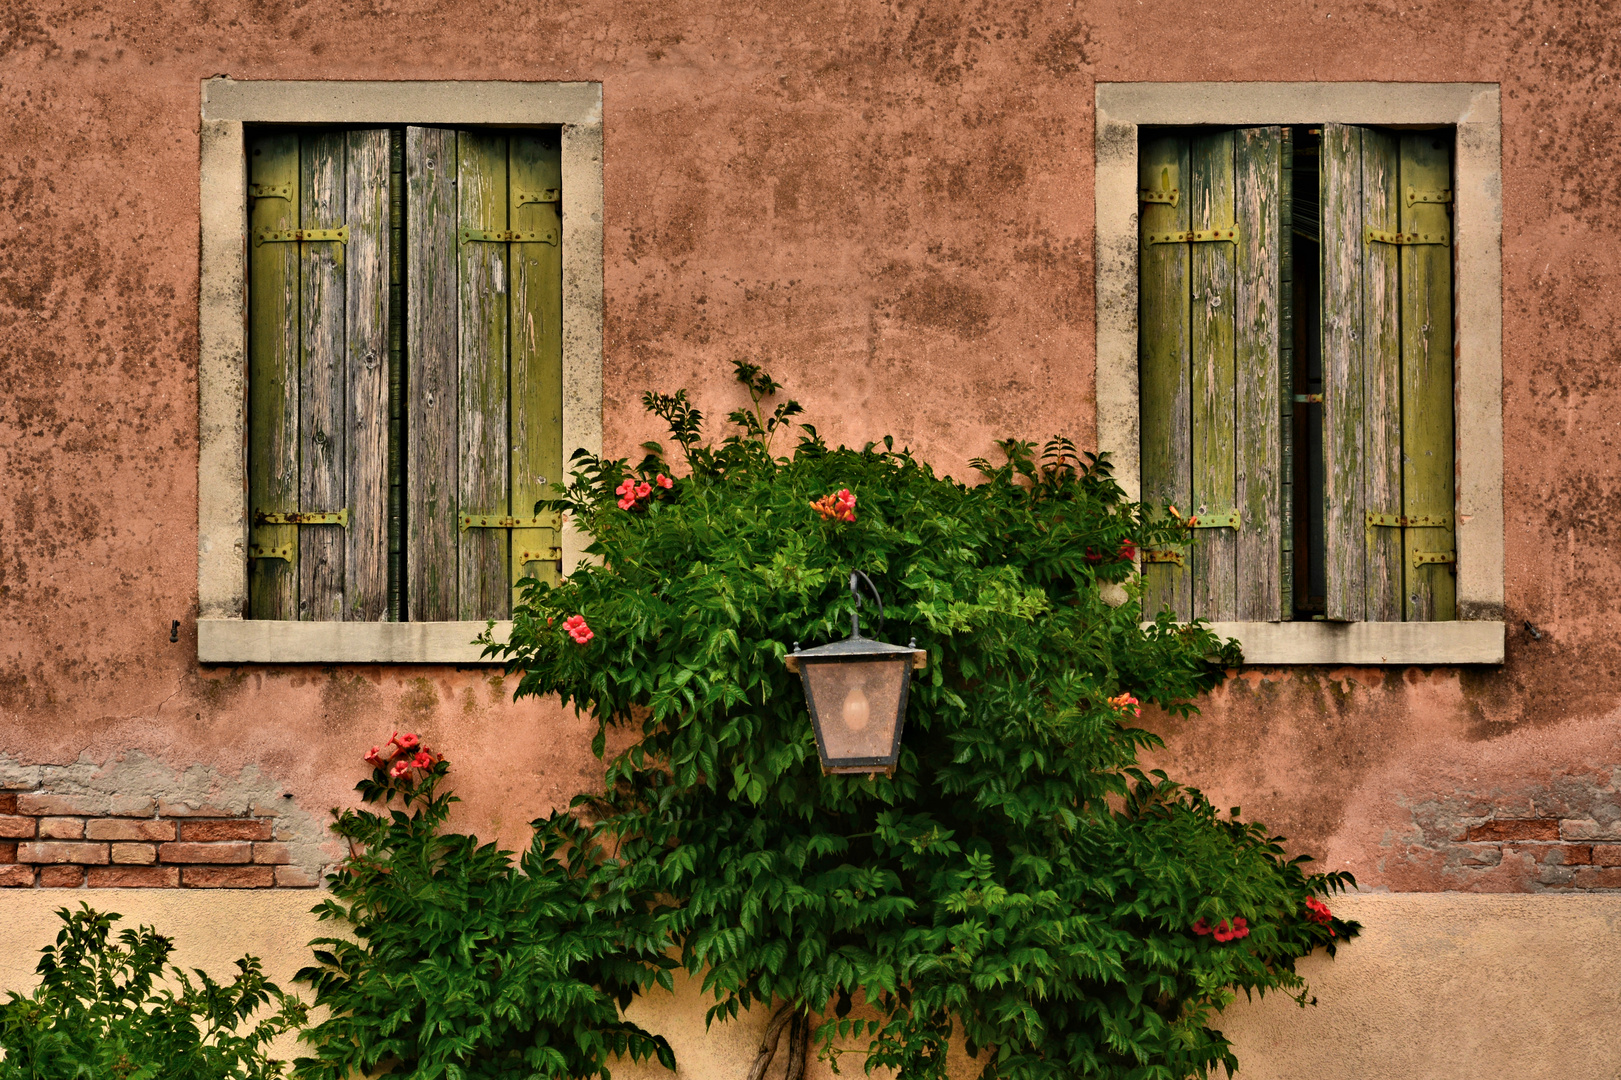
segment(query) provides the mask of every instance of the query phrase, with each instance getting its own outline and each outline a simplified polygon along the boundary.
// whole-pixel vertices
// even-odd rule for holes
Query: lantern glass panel
[[[803,663],[803,677],[816,714],[824,758],[832,762],[845,759],[893,759],[912,662],[910,653],[867,660],[807,661]]]

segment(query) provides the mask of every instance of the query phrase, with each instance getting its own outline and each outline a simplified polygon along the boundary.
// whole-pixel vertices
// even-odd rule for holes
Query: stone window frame
[[[1329,122],[1395,127],[1445,125],[1455,127],[1455,322],[1457,620],[1449,622],[1224,622],[1211,624],[1218,633],[1238,639],[1250,664],[1501,664],[1505,646],[1502,415],[1502,190],[1500,90],[1495,83],[1098,83],[1095,90],[1096,424],[1098,446],[1111,451],[1119,484],[1133,500],[1140,495],[1138,348],[1138,151],[1140,126],[1296,125]]]
[[[272,124],[560,126],[562,154],[563,268],[563,433],[565,449],[601,453],[602,441],[603,199],[602,89],[600,82],[236,81],[221,76],[201,83],[198,488],[198,660],[211,663],[476,663],[482,650],[471,643],[486,621],[416,622],[325,622],[243,619],[246,607],[248,526],[246,474],[247,358],[246,266],[248,233],[244,124]],[[564,567],[578,565],[590,538],[566,524],[561,539]],[[511,624],[497,623],[498,639]]]

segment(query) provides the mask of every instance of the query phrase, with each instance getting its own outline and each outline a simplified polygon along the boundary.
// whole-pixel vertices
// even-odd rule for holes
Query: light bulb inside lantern
[[[849,691],[843,703],[842,716],[845,727],[852,731],[861,731],[868,725],[870,718],[870,706],[864,691],[859,685]]]

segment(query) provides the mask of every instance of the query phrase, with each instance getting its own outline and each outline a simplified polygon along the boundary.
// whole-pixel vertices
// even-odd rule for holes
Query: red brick
[[[160,866],[111,866],[90,868],[88,876],[88,885],[93,888],[173,888],[179,885],[179,868]]]
[[[42,888],[77,888],[83,885],[85,874],[83,867],[75,866],[47,866],[40,869],[39,883]]]
[[[54,841],[50,842],[25,842],[19,845],[18,858],[20,862],[55,864],[61,863],[104,864],[108,863],[108,845],[104,843]]]
[[[1551,849],[1548,858],[1544,861],[1553,862],[1557,861],[1559,865],[1569,866],[1588,865],[1592,863],[1592,847],[1588,845],[1562,845]]]
[[[253,862],[259,864],[288,864],[291,860],[287,846],[282,843],[271,843],[261,842],[254,844],[253,853]]]
[[[1578,888],[1609,889],[1621,888],[1621,867],[1583,867],[1576,870],[1571,884]]]
[[[151,865],[157,862],[156,845],[149,843],[113,843],[110,849],[111,863],[121,865]]]
[[[32,887],[35,883],[35,870],[32,866],[20,865],[0,865],[0,887]]]
[[[17,843],[13,841],[4,841],[0,843],[0,864],[8,864],[16,862]]]
[[[30,839],[35,835],[36,827],[36,819],[31,816],[0,816],[0,837],[11,839]]]
[[[84,838],[85,819],[76,817],[46,817],[39,820],[38,835],[42,839],[76,840]]]
[[[182,886],[193,888],[266,888],[275,884],[274,868],[266,866],[212,867],[187,866],[181,869]]]
[[[12,815],[17,813],[17,797],[15,793],[0,793],[0,815]]]
[[[1604,866],[1621,866],[1621,845],[1605,844],[1593,845],[1592,852],[1592,861],[1595,865]]]
[[[206,842],[217,841],[267,841],[272,839],[272,824],[268,821],[253,819],[238,819],[221,821],[184,821],[180,823],[179,835],[180,841]]]
[[[152,819],[105,818],[89,820],[86,827],[86,838],[94,840],[130,841],[173,841],[176,837],[176,826],[174,822]]]
[[[251,843],[239,841],[238,842],[206,843],[179,842],[161,844],[159,850],[160,858],[166,863],[194,863],[217,864],[248,863],[251,857]]]
[[[1522,841],[1526,840],[1555,841],[1560,840],[1559,823],[1552,819],[1518,819],[1492,821],[1470,828],[1466,837],[1467,841]]]
[[[315,887],[320,884],[319,878],[301,867],[286,865],[275,866],[275,881],[278,886],[285,887],[304,888]]]

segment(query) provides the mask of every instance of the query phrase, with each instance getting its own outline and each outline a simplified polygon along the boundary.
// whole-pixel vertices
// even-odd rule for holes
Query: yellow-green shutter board
[[[1192,367],[1191,420],[1192,503],[1226,508],[1234,506],[1236,493],[1236,317],[1237,311],[1236,244],[1193,244],[1191,260],[1190,348]],[[1191,141],[1189,177],[1185,184],[1191,209],[1190,231],[1230,228],[1237,211],[1234,166],[1236,132],[1230,130],[1196,134]],[[1196,530],[1190,551],[1193,618],[1232,622],[1237,616],[1237,542],[1232,530]]]
[[[1325,617],[1331,621],[1361,621],[1367,617],[1365,582],[1365,500],[1362,461],[1365,446],[1364,321],[1362,304],[1365,266],[1362,226],[1362,128],[1327,122],[1321,127],[1320,186],[1322,265],[1321,335],[1324,385],[1329,388],[1323,408],[1323,447],[1325,482]]]
[[[511,253],[505,244],[458,244],[458,454],[457,514],[510,514],[509,355],[509,288]],[[503,231],[509,229],[508,134],[460,129],[456,132],[457,229]],[[511,537],[503,530],[458,530],[457,619],[506,618],[510,611],[509,557]]]
[[[412,126],[405,131],[406,303],[406,429],[411,448],[406,457],[408,503],[405,530],[406,601],[412,621],[444,621],[457,619],[458,307],[458,260],[456,200],[456,135],[452,129]]]
[[[1408,517],[1449,518],[1455,514],[1452,253],[1445,245],[1413,245],[1400,248],[1401,302],[1403,514]],[[1438,621],[1455,619],[1456,582],[1450,549],[1455,549],[1455,535],[1450,527],[1403,531],[1404,544],[1411,557],[1404,592],[1405,618],[1410,621]],[[1437,130],[1400,133],[1401,186],[1417,191],[1439,191],[1451,188],[1450,136]],[[1402,209],[1400,228],[1405,234],[1450,234],[1450,205],[1441,201],[1414,201]]]
[[[248,250],[248,504],[275,512],[296,512],[298,508],[298,355],[300,335],[298,256],[297,246],[255,245]],[[297,134],[265,132],[251,135],[247,144],[250,189],[275,190],[277,197],[252,198],[248,209],[250,231],[296,229],[298,225],[299,140]],[[296,526],[254,525],[249,534],[248,619],[293,619],[297,614]]]
[[[1191,248],[1187,245],[1149,245],[1149,233],[1188,230],[1190,218],[1188,200],[1144,203],[1141,213],[1139,344],[1140,386],[1140,438],[1142,498],[1152,506],[1191,506],[1191,374],[1189,342]],[[1191,618],[1191,577],[1182,552],[1143,551],[1144,613],[1151,617],[1167,607],[1180,619]],[[1180,192],[1188,173],[1189,140],[1183,135],[1161,134],[1144,136],[1139,155],[1139,189]]]

